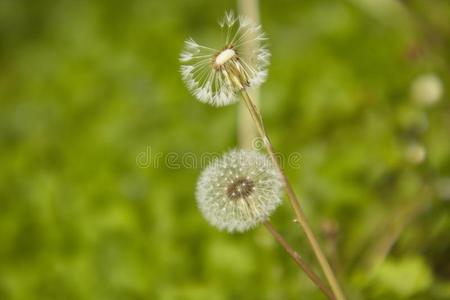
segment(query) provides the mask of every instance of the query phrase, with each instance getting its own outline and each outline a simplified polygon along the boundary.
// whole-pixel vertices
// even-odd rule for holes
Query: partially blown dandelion
[[[269,159],[264,155],[252,150],[232,150],[206,168],[201,175],[197,185],[197,200],[199,208],[203,215],[212,225],[230,232],[242,232],[248,230],[265,221],[281,202],[280,197],[282,185],[279,175]]]
[[[233,103],[237,101],[236,93],[244,88],[257,86],[264,82],[267,75],[266,67],[269,62],[270,54],[262,42],[266,39],[260,25],[255,25],[251,21],[244,17],[236,17],[232,12],[228,12],[219,24],[224,32],[225,38],[222,45],[217,49],[204,46],[197,43],[191,38],[185,42],[185,48],[180,57],[180,61],[184,64],[181,67],[181,74],[189,90],[202,102],[211,104],[215,106],[223,106]],[[242,46],[255,40],[259,41],[260,46],[253,50],[249,59],[242,58]]]

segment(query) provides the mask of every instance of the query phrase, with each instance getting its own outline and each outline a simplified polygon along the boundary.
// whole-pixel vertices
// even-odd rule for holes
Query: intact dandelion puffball
[[[435,104],[441,99],[443,92],[443,86],[442,82],[440,78],[437,74],[433,73],[424,74],[416,78],[413,82],[411,89],[411,94],[413,99],[416,103],[421,104],[426,106],[430,106]]]
[[[244,88],[257,86],[266,80],[267,72],[266,68],[269,63],[270,54],[263,43],[266,39],[260,25],[256,25],[244,17],[237,17],[231,12],[227,12],[219,24],[224,34],[224,38],[216,49],[199,44],[191,38],[186,41],[184,50],[180,56],[182,77],[187,87],[196,98],[202,102],[217,106],[227,105],[237,101],[236,93]],[[257,45],[245,59],[242,55],[243,48],[249,45]]]
[[[210,224],[222,230],[226,230],[230,232],[244,232],[267,220],[272,213],[281,203],[282,182],[279,173],[274,167],[272,163],[265,155],[253,150],[232,150],[219,159],[215,161],[204,170],[198,181],[196,194],[198,206],[201,212]]]

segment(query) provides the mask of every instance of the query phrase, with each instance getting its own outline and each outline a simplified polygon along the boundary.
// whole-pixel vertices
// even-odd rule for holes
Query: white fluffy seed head
[[[281,196],[282,182],[279,174],[271,162],[265,155],[253,150],[232,150],[219,159],[215,161],[203,171],[198,181],[196,196],[199,209],[208,222],[221,230],[226,230],[230,232],[244,232],[267,220],[281,202]]]
[[[419,104],[426,106],[431,106],[437,103],[441,98],[444,90],[442,82],[440,78],[437,74],[433,73],[423,74],[416,78],[413,82],[411,89],[411,95],[414,101]]]
[[[216,106],[222,106],[237,102],[236,93],[243,88],[259,86],[266,78],[270,55],[264,44],[266,39],[260,25],[255,24],[243,17],[236,17],[232,12],[228,12],[219,24],[224,34],[224,38],[216,49],[201,45],[190,38],[185,43],[184,49],[180,56],[182,77],[187,87],[199,101]],[[242,56],[245,47],[250,45],[257,45],[247,59]]]

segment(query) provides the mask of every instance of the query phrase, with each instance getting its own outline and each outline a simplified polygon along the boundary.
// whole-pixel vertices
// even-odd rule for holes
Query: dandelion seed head
[[[272,162],[264,155],[254,150],[232,150],[206,168],[201,175],[198,182],[196,196],[199,209],[210,224],[222,230],[226,230],[230,232],[244,232],[267,220],[281,202],[282,181],[278,172],[273,166]]]
[[[442,81],[438,75],[434,73],[430,73],[428,74],[423,74],[416,78],[413,82],[411,89],[411,95],[414,101],[419,104],[426,106],[431,106],[437,103],[441,98],[443,94],[444,90]]]
[[[266,37],[260,26],[253,23],[248,18],[235,16],[232,12],[227,12],[219,24],[224,36],[218,48],[212,48],[199,44],[191,38],[186,40],[184,49],[180,56],[182,78],[185,82],[187,87],[199,101],[216,106],[228,105],[237,101],[236,93],[244,88],[257,86],[264,82],[267,76],[267,67],[269,63],[270,54],[264,44]],[[256,45],[248,58],[243,56],[244,48]]]

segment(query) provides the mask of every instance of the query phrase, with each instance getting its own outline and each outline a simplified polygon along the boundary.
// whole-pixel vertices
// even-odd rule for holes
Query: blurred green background
[[[181,166],[180,155],[187,153],[223,152],[237,145],[237,105],[218,109],[199,103],[187,92],[180,78],[178,57],[186,37],[207,37],[218,33],[217,21],[227,9],[237,9],[235,1],[75,0],[0,0],[0,299],[324,299],[262,227],[244,234],[229,235],[209,226],[196,209],[194,193],[200,166]],[[262,109],[268,131],[278,153],[301,153],[300,168],[285,167],[349,299],[450,299],[450,107],[448,99],[450,60],[450,3],[445,0],[388,1],[352,0],[264,1],[260,2],[261,22],[268,35],[272,58],[268,82],[261,87]],[[273,215],[273,223],[312,265],[316,263],[302,233],[295,224],[287,202]],[[176,162],[170,165],[163,161],[170,153]]]

